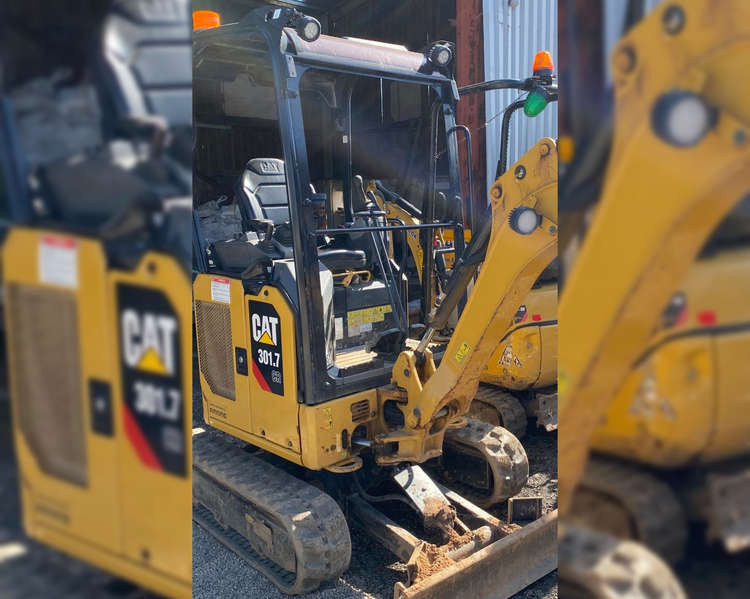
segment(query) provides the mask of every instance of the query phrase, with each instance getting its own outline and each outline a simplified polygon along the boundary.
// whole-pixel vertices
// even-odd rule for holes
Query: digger
[[[485,362],[539,274],[556,256],[556,198],[536,192],[550,187],[556,178],[556,144],[544,138],[521,159],[526,175],[508,174],[493,185],[492,215],[466,248],[420,338],[410,339],[406,277],[389,255],[389,234],[452,227],[457,223],[435,221],[435,196],[458,196],[459,174],[455,128],[456,85],[450,74],[453,46],[439,42],[418,53],[393,45],[323,35],[317,20],[289,8],[255,10],[240,22],[196,32],[194,39],[196,171],[194,314],[205,428],[194,431],[194,519],[288,594],[308,592],[347,570],[351,552],[347,517],[407,562],[408,586],[397,584],[398,597],[417,597],[471,588],[476,596],[509,596],[555,567],[555,513],[547,514],[513,534],[477,504],[490,505],[516,495],[528,476],[528,461],[519,440],[502,428],[465,418]],[[406,197],[421,189],[423,223],[391,225],[363,181],[378,178]],[[446,325],[481,262],[482,269],[450,341],[435,358],[433,336]],[[388,507],[407,504],[410,518]],[[501,258],[510,252],[520,258],[512,263]],[[406,132],[422,131],[409,141]]]
[[[605,532],[643,541],[670,560],[680,559],[685,539],[683,505],[701,506],[709,521],[709,533],[731,551],[743,548],[743,511],[735,509],[745,479],[746,425],[738,412],[727,418],[733,399],[722,390],[743,382],[743,369],[725,352],[731,348],[739,355],[746,337],[741,327],[713,328],[710,340],[691,327],[715,325],[719,318],[742,318],[730,296],[720,299],[706,290],[707,273],[714,272],[711,285],[724,283],[743,272],[743,248],[725,245],[728,227],[737,224],[737,213],[718,226],[747,195],[750,154],[745,140],[750,118],[737,81],[730,73],[748,66],[750,41],[746,2],[731,2],[722,7],[721,19],[708,22],[701,19],[712,6],[702,0],[661,5],[623,36],[613,53],[615,107],[612,143],[588,143],[577,156],[562,187],[561,206],[568,220],[581,223],[586,197],[599,199],[562,290],[559,316],[562,323],[559,384],[561,389],[560,498],[563,521],[560,581],[584,596],[685,596],[665,563],[639,543],[601,534]],[[607,152],[608,166],[598,194],[584,194]],[[641,470],[633,462],[673,469],[675,495],[667,484],[670,476]],[[585,459],[591,448],[622,460]],[[649,514],[632,510],[650,493]],[[734,279],[731,293],[740,293],[744,285]],[[708,436],[701,430],[702,420],[713,430]],[[622,231],[631,232],[624,252]],[[642,481],[622,493],[637,477]]]
[[[59,93],[76,112],[73,119],[39,145],[37,128],[59,119],[65,108],[50,111],[44,97],[38,99],[39,82],[4,90],[1,103],[0,158],[11,223],[5,231],[2,249],[3,312],[15,452],[19,474],[23,527],[30,538],[74,558],[61,572],[49,566],[46,551],[33,549],[4,563],[0,586],[3,597],[59,596],[74,592],[91,596],[109,596],[111,580],[89,570],[76,577],[75,559],[152,592],[174,597],[191,597],[190,504],[191,483],[190,404],[191,375],[189,279],[190,163],[178,142],[191,137],[190,37],[188,3],[141,0],[118,3],[117,10],[90,19],[96,43],[87,48],[86,64],[63,65],[90,75],[90,79],[59,83]],[[72,10],[54,23],[62,30],[81,15]],[[130,63],[122,51],[138,53],[146,62]],[[170,93],[164,95],[160,72],[169,74]],[[49,159],[61,146],[72,153]],[[145,67],[157,69],[144,78]],[[66,57],[79,56],[73,47]]]

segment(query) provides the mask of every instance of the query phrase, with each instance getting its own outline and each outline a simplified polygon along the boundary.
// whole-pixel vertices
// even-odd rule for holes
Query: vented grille
[[[15,393],[14,404],[22,432],[43,471],[52,476],[83,486],[87,485],[87,469],[84,422],[81,390],[77,310],[74,296],[67,292],[11,283],[7,287],[7,303],[10,319],[12,363],[11,379]]]
[[[351,404],[350,408],[353,422],[359,422],[368,419],[370,410],[369,409],[369,400],[362,400]]]
[[[201,372],[205,378],[212,392],[220,396],[233,400],[235,399],[234,378],[234,361],[231,338],[230,310],[229,306],[205,301],[195,301],[196,330],[199,352],[199,364]]]

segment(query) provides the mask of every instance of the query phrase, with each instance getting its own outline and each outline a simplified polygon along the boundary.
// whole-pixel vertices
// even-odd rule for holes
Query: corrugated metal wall
[[[611,66],[610,61],[612,49],[621,36],[625,20],[625,12],[628,4],[622,0],[602,0],[604,8],[604,51],[605,72],[608,84],[611,80]],[[664,0],[643,0],[643,6],[647,14]]]
[[[557,59],[557,0],[483,0],[483,16],[485,80],[505,78],[524,78],[530,76],[535,55],[538,50],[548,50],[552,53],[553,59]],[[543,136],[557,137],[557,104],[552,104],[539,116],[533,119],[525,117],[522,112],[517,112],[512,120],[508,164],[512,164]],[[520,95],[515,91],[493,91],[486,94],[486,114],[487,126],[486,137],[487,177],[488,187],[493,183],[499,152],[502,115],[501,111]]]

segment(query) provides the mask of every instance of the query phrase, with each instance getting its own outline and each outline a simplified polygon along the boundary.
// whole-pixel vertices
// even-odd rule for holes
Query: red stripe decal
[[[158,458],[153,451],[148,441],[145,437],[134,417],[127,406],[123,404],[123,418],[125,431],[131,443],[143,464],[149,468],[157,470],[163,470]]]
[[[270,388],[259,369],[254,359],[252,361],[252,367],[253,373],[261,388],[265,391],[270,392]]]
[[[711,310],[705,310],[697,313],[697,319],[701,325],[708,326],[712,326],[717,324],[717,316],[715,312]]]

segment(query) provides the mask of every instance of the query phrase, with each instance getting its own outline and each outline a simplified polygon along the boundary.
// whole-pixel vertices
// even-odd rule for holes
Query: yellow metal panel
[[[592,448],[651,465],[665,467],[679,466],[699,456],[708,443],[715,426],[716,396],[714,382],[715,372],[712,356],[712,339],[707,336],[677,338],[662,346],[631,373],[608,411],[605,419],[593,438]]]
[[[249,351],[249,327],[244,308],[244,291],[240,280],[204,274],[198,274],[193,283],[193,297],[195,301],[203,301],[226,305],[222,300],[226,299],[223,294],[216,293],[216,286],[229,285],[229,302],[231,330],[231,344],[233,348],[243,348]],[[220,423],[231,423],[233,428],[249,433],[251,424],[249,387],[247,377],[234,374],[235,387],[234,400],[212,393],[202,371],[200,375],[201,390],[208,407],[203,416],[206,422],[213,425]],[[196,342],[200,350],[202,340],[198,335]],[[212,284],[215,290],[212,295]],[[231,370],[236,371],[233,364]]]
[[[10,231],[2,250],[4,284],[18,284],[65,291],[75,298],[78,322],[78,339],[88,341],[80,344],[80,387],[84,400],[81,404],[84,431],[91,431],[87,385],[90,378],[109,382],[114,389],[117,380],[112,375],[117,371],[116,348],[109,335],[101,333],[112,330],[106,281],[106,259],[98,242],[47,231],[14,228]],[[19,427],[14,426],[16,454],[22,481],[22,502],[24,526],[29,535],[43,542],[56,531],[74,537],[98,547],[118,550],[121,546],[121,521],[116,517],[121,499],[118,487],[117,443],[115,439],[89,434],[85,437],[87,473],[87,485],[83,487],[55,478],[43,472]],[[70,251],[74,252],[78,283],[71,287],[45,284],[40,279],[40,247],[47,237],[70,245]],[[9,362],[11,404],[24,400],[17,396],[14,374],[20,366],[17,362],[17,356],[9,352]],[[6,321],[9,348],[24,341],[13,337],[14,326]]]
[[[558,327],[557,324],[540,327],[540,348],[541,356],[539,376],[534,386],[540,388],[555,385],[557,381],[558,343]]]
[[[713,461],[728,457],[750,453],[750,409],[750,368],[748,368],[748,356],[750,356],[750,332],[747,331],[717,336],[714,342],[716,366],[716,385],[717,401],[715,431],[702,456],[702,461]]]
[[[350,440],[355,429],[361,425],[366,426],[376,418],[377,404],[377,392],[372,390],[333,400],[314,406],[300,405],[300,426],[302,433],[303,464],[310,469],[319,470],[341,461],[352,455],[351,449],[344,448],[342,442],[342,432],[346,431],[347,438]],[[352,405],[364,401],[368,402],[367,417],[355,422],[352,416]]]
[[[515,330],[503,339],[491,356],[486,369],[481,376],[481,381],[490,383],[510,389],[526,389],[534,385],[539,377],[541,362],[540,326],[525,326]]]
[[[257,347],[254,356],[251,347],[252,343],[248,343],[248,358],[251,368],[248,378],[251,413],[251,432],[258,437],[263,438],[278,446],[297,454],[301,453],[298,425],[299,398],[296,365],[297,350],[294,314],[286,299],[278,289],[265,285],[257,296],[246,295],[243,307],[245,311],[245,328],[251,336],[253,314],[250,310],[250,301],[272,305],[278,315],[279,321],[276,326],[280,327],[280,334],[276,334],[275,344],[267,346],[275,353],[280,351],[283,364],[283,396],[263,389],[262,376],[258,371],[264,358],[257,353],[263,349]],[[260,330],[261,335],[266,335],[267,331]]]
[[[515,390],[521,390],[533,387],[543,387],[555,385],[557,377],[557,284],[547,284],[531,290],[524,303],[525,313],[524,320],[511,326],[491,356],[481,377],[480,381]],[[541,325],[533,325],[537,321]]]
[[[205,378],[201,372],[200,381],[204,404],[204,418],[207,423],[240,439],[272,452],[299,465],[302,461],[298,425],[298,392],[296,368],[296,335],[293,312],[286,299],[277,289],[269,286],[263,287],[256,296],[245,294],[241,280],[218,275],[198,274],[193,283],[193,300],[226,304],[224,291],[217,293],[217,285],[228,285],[232,343],[232,347],[246,350],[248,375],[239,374],[233,364],[235,387],[235,400],[226,398],[212,392]],[[252,316],[248,307],[251,301],[272,305],[279,317],[277,339],[280,345],[283,362],[283,396],[263,389],[254,371],[254,361],[260,358],[252,352],[251,322]],[[199,348],[202,340],[198,337],[196,341]],[[212,294],[212,281],[215,289]]]
[[[192,576],[191,526],[192,504],[192,484],[191,480],[192,448],[191,440],[192,418],[192,369],[190,281],[176,259],[150,251],[143,256],[138,266],[132,272],[112,271],[109,276],[112,312],[115,330],[119,327],[119,316],[114,309],[118,284],[128,284],[145,290],[152,289],[164,294],[179,323],[180,365],[183,419],[182,431],[185,455],[185,472],[184,476],[148,467],[138,455],[131,439],[122,433],[118,435],[119,452],[121,467],[118,492],[121,501],[122,539],[124,553],[130,560],[144,568],[156,570],[189,584]],[[124,410],[115,409],[115,425],[117,432],[124,429]],[[117,406],[123,402],[122,385],[120,380],[114,387]],[[111,515],[111,506],[100,502],[99,509]],[[111,344],[118,336],[106,340]]]

